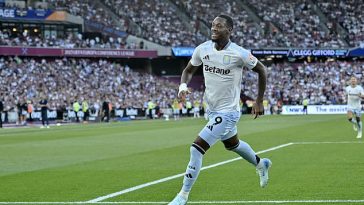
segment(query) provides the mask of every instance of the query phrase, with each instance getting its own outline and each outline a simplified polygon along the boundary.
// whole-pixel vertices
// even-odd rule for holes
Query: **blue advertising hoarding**
[[[314,56],[331,57],[338,56],[336,57],[343,56],[347,56],[348,52],[348,50],[346,49],[290,49],[288,55],[289,56],[295,57],[302,56]]]
[[[357,48],[351,49],[349,52],[349,56],[358,57],[364,56],[364,48],[359,47]]]
[[[43,9],[29,10],[25,10],[10,8],[0,8],[0,18],[9,19],[45,19],[53,13],[53,11],[48,9]]]
[[[193,47],[172,47],[172,49],[174,56],[179,57],[191,57],[193,53],[195,48]]]
[[[351,50],[349,53],[349,50],[345,49],[252,49],[251,52],[253,55],[260,56],[275,55],[279,55],[289,57],[309,57],[307,56],[314,57],[335,57],[358,56],[364,56],[364,49],[359,49]],[[194,49],[193,47],[173,47],[172,49],[174,56],[179,57],[191,57],[193,53]]]

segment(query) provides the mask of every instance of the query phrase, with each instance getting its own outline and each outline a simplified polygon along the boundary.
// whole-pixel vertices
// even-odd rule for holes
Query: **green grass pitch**
[[[183,173],[189,160],[189,147],[206,122],[202,119],[183,119],[179,121],[165,121],[161,120],[147,121],[134,121],[105,124],[67,125],[46,129],[32,128],[0,129],[0,204],[16,204],[13,202],[40,202],[53,202],[61,204],[65,202],[86,202],[107,195],[150,182]],[[202,171],[190,195],[190,202],[199,204],[250,203],[259,204],[272,203],[280,201],[284,204],[299,203],[341,204],[364,203],[364,143],[358,138],[344,115],[310,115],[306,116],[264,116],[254,120],[249,116],[243,116],[238,125],[239,138],[249,143],[255,151],[266,151],[259,156],[271,158],[273,165],[270,172],[269,186],[263,189],[259,187],[259,180],[254,167],[243,160],[238,160]],[[172,199],[181,188],[182,176],[101,200],[101,203],[119,203],[128,202],[136,204],[148,203],[165,204]],[[204,157],[203,167],[239,157],[235,153],[226,151],[221,143],[217,143]],[[293,143],[271,151],[267,149],[288,143]]]

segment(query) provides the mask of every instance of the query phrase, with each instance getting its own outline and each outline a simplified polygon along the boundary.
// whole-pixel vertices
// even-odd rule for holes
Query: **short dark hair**
[[[226,20],[227,26],[233,28],[233,20],[230,16],[222,14],[221,14],[216,17],[224,18]]]

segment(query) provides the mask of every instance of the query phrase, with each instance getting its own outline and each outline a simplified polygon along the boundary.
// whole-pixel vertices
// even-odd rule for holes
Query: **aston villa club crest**
[[[231,56],[225,55],[223,57],[223,64],[227,65],[230,64],[231,60]]]

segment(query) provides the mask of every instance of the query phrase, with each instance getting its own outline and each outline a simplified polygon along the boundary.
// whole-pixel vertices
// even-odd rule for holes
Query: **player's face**
[[[355,77],[351,77],[350,81],[351,83],[351,85],[355,86],[357,83],[357,79]]]
[[[227,27],[226,20],[226,19],[218,17],[216,17],[212,23],[211,30],[211,39],[212,41],[216,41],[222,39],[228,38],[231,30]]]

